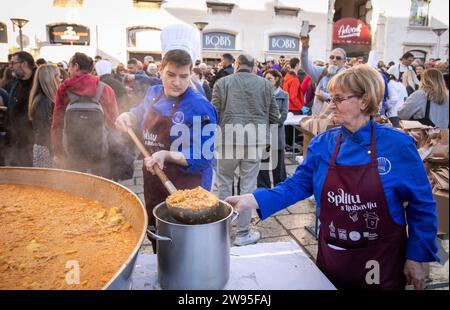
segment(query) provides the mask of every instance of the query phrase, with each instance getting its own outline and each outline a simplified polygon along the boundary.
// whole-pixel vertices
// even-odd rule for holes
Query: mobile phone
[[[300,35],[302,37],[308,37],[309,31],[309,21],[302,21],[302,23]]]

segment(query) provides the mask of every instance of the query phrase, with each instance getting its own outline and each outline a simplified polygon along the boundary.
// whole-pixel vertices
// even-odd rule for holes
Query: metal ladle
[[[219,203],[206,208],[199,210],[194,210],[186,208],[178,208],[167,204],[168,213],[175,219],[185,224],[202,224],[209,223],[215,220],[219,213],[220,204]],[[165,187],[167,191],[171,194],[177,191],[177,190],[173,183],[169,180],[167,176],[156,163],[153,167],[155,173]],[[146,157],[151,157],[151,155],[140,141],[134,132],[132,128],[128,127],[127,132],[138,148],[141,153]]]

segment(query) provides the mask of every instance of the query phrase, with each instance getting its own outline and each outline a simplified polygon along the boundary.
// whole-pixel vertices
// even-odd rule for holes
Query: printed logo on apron
[[[143,129],[143,134],[144,144],[149,147],[153,147],[164,148],[164,144],[160,142],[158,138],[158,134],[151,132],[147,129],[145,129],[144,131]]]
[[[327,194],[328,199],[328,203],[337,207],[342,211],[346,211],[350,213],[349,215],[352,220],[356,222],[358,218],[354,211],[370,210],[376,208],[377,208],[377,203],[373,201],[371,202],[369,201],[363,204],[359,194],[354,195],[347,193],[341,188],[339,188],[336,193],[332,191],[328,191]]]

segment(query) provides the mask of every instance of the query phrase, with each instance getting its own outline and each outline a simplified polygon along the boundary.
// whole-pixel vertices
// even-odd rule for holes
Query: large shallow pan
[[[120,207],[127,221],[131,224],[133,229],[138,237],[137,243],[127,259],[102,289],[129,289],[131,281],[130,277],[137,257],[138,251],[145,236],[148,223],[147,215],[144,207],[140,200],[135,194],[125,187],[117,183],[104,178],[88,174],[78,172],[55,169],[35,168],[0,167],[0,184],[14,184],[35,186],[64,191],[68,193],[100,201],[108,207]]]

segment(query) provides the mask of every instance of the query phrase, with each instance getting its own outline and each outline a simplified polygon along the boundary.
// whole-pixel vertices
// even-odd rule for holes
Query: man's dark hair
[[[413,57],[414,59],[414,55],[410,52],[406,52],[406,53],[402,55],[401,60],[403,59],[407,59]]]
[[[80,71],[87,73],[93,72],[92,71],[94,64],[94,62],[92,58],[83,53],[77,52],[72,57],[69,62],[69,63],[73,65],[76,64],[79,66]]]
[[[291,58],[289,62],[290,68],[292,69],[296,68],[294,67],[297,66],[300,62],[299,58],[293,57],[295,58]]]
[[[103,58],[99,55],[96,55],[95,58],[95,60],[100,60]]]
[[[283,82],[283,77],[281,73],[278,70],[274,69],[270,69],[264,72],[264,78],[266,78],[267,74],[271,74],[274,78],[277,78],[275,85],[277,88],[281,86]]]
[[[390,61],[388,64],[389,67],[395,65],[395,62],[394,61]]]
[[[136,58],[132,58],[128,60],[127,64],[130,65],[138,65],[138,60]]]
[[[253,57],[249,55],[241,54],[243,55],[239,55],[237,59],[241,65],[242,65],[251,69],[255,66],[254,65],[255,62]]]
[[[234,58],[231,54],[227,53],[226,53],[222,55],[222,59],[223,58],[230,62],[231,63],[235,62],[234,61]]]
[[[44,58],[40,58],[36,60],[36,64],[38,65],[42,65],[47,63],[47,62]]]
[[[11,56],[14,56],[18,58],[19,60],[27,63],[29,68],[31,69],[35,68],[35,62],[33,56],[27,52],[23,51],[20,51],[15,53]]]
[[[161,67],[164,68],[169,62],[177,67],[181,67],[189,65],[190,69],[192,69],[192,65],[193,65],[191,57],[186,51],[178,49],[174,50],[172,50],[167,52],[164,56],[162,60]]]

